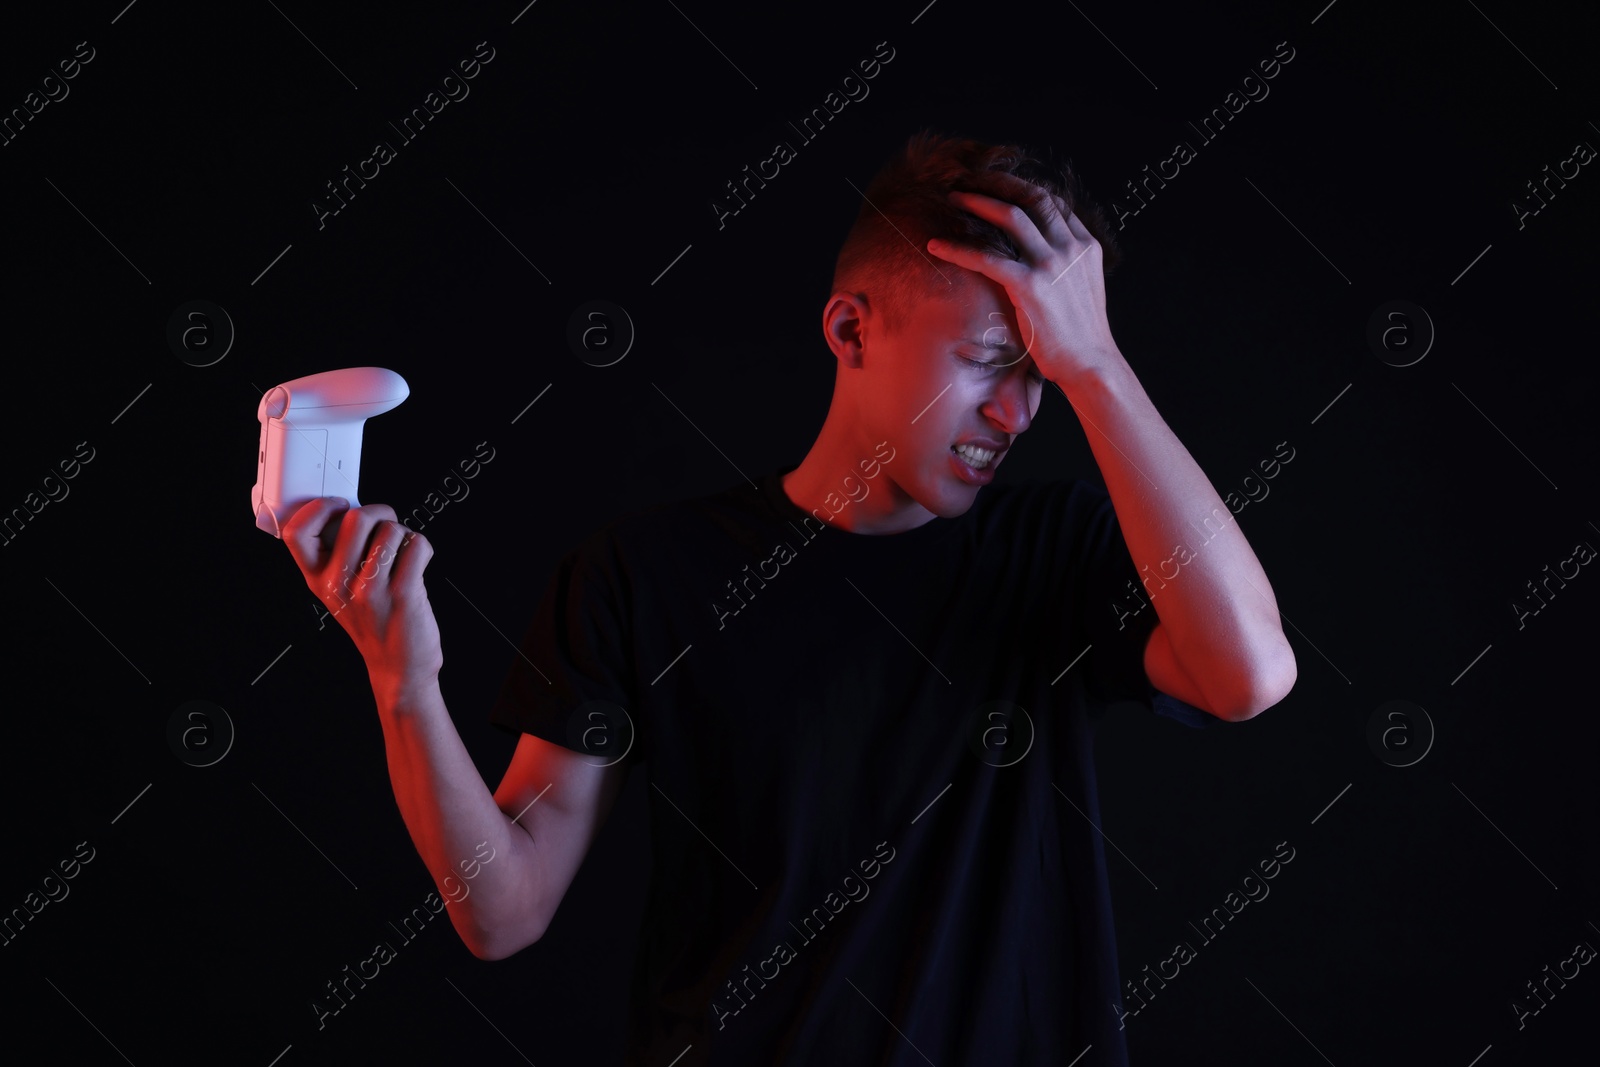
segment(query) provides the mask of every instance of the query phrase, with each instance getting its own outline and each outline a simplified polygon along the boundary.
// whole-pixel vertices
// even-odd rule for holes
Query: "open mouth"
[[[988,469],[998,455],[997,451],[964,444],[951,446],[951,451],[957,455],[970,467],[976,471],[982,471]]]

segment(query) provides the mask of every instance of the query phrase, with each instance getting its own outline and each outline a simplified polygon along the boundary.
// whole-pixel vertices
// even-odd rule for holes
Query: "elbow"
[[[498,961],[515,954],[518,949],[504,947],[488,942],[464,941],[474,958],[487,962]]]
[[[473,956],[484,961],[496,961],[508,958],[540,940],[546,929],[544,921],[529,921],[512,927],[507,924],[489,928],[480,927],[469,930],[458,930],[461,939]]]
[[[474,957],[485,962],[502,960],[513,954],[515,950],[509,948],[495,941],[473,937],[462,936],[462,941]]]
[[[511,857],[503,859],[495,866],[494,873],[486,875],[470,889],[462,885],[459,898],[452,898],[451,920],[461,941],[475,958],[486,961],[498,961],[512,956],[540,940],[548,927],[553,913],[539,889],[527,846],[532,846],[529,837],[513,838],[513,845],[523,843],[524,849],[511,848]]]
[[[538,939],[520,943],[512,940],[470,939],[463,938],[464,943],[473,956],[482,961],[490,962],[502,960],[514,955]]]
[[[1227,719],[1235,722],[1248,720],[1284,700],[1292,689],[1297,679],[1297,664],[1292,650],[1285,640],[1269,660],[1269,668],[1261,673],[1244,701],[1235,705]]]

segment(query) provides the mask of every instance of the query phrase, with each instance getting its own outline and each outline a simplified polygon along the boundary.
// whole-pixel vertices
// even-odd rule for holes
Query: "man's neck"
[[[782,478],[782,490],[796,506],[832,526],[852,533],[872,535],[900,533],[920,526],[937,517],[902,490],[893,479],[893,458],[885,462],[878,444],[862,444],[850,435],[831,433],[827,423],[801,464]]]

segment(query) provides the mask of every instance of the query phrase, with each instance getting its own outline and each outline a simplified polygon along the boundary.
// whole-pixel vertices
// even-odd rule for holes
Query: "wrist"
[[[403,714],[442,700],[437,671],[387,671],[369,670],[369,678],[380,712]]]
[[[1112,391],[1119,391],[1138,384],[1137,376],[1118,350],[1112,349],[1104,356],[1079,366],[1069,373],[1053,379],[1055,383],[1070,400],[1080,393]]]

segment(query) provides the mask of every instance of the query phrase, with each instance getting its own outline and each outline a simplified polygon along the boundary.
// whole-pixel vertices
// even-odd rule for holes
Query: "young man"
[[[284,536],[312,587],[339,615],[369,664],[401,814],[437,880],[486,840],[496,851],[450,916],[465,943],[482,959],[501,959],[539,940],[634,763],[650,783],[653,872],[635,973],[628,1064],[1125,1064],[1126,1054],[1092,750],[1092,719],[1112,701],[1133,700],[1192,725],[1247,719],[1285,696],[1296,674],[1265,574],[1209,481],[1157,413],[1109,335],[1102,278],[1109,231],[1069,171],[1053,172],[1015,148],[920,134],[877,176],[840,254],[822,332],[838,363],[834,398],[816,442],[801,461],[711,496],[637,512],[603,526],[559,562],[491,715],[521,740],[492,797],[454,732],[437,683],[442,656],[421,576],[432,549],[380,504],[341,513],[338,501],[318,500],[294,515]],[[1008,448],[1033,420],[1048,381],[1073,404],[1110,494],[1081,479],[989,485]],[[346,596],[336,586],[359,566],[362,580]]]

